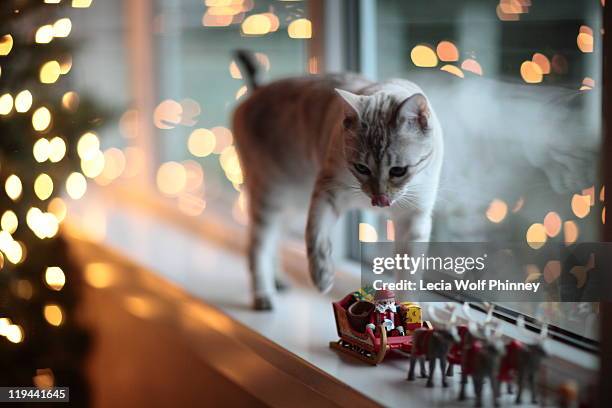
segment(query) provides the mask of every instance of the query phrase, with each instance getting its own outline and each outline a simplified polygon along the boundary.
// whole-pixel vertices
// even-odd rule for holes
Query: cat
[[[339,74],[288,78],[261,85],[258,76],[259,70],[255,58],[248,51],[237,51],[236,58],[248,87],[249,96],[234,109],[233,122],[234,138],[244,177],[249,209],[248,261],[252,280],[253,306],[255,310],[270,310],[275,289],[276,253],[283,213],[288,209],[299,209],[308,212],[305,236],[310,276],[316,287],[323,293],[331,288],[334,276],[331,254],[330,232],[338,216],[351,209],[379,209],[395,222],[396,251],[410,254],[411,242],[428,242],[432,224],[431,215],[435,200],[444,151],[442,128],[427,98],[417,85],[406,80],[396,79],[375,83],[355,74]]]

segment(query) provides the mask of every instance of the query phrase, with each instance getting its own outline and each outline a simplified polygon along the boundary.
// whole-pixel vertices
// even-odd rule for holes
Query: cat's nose
[[[390,201],[387,195],[381,194],[377,195],[374,195],[371,202],[373,206],[386,207],[390,206]]]

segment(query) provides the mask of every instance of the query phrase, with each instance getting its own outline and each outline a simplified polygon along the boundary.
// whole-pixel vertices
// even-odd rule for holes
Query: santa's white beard
[[[396,305],[394,304],[387,305],[381,304],[377,304],[376,307],[376,311],[382,313],[383,313],[387,310],[391,310],[390,311],[395,313],[396,311]]]

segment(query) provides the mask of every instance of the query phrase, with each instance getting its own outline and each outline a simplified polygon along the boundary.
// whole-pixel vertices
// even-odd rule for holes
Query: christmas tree
[[[62,196],[65,190],[72,199],[84,195],[87,186],[86,175],[96,172],[104,163],[95,131],[102,123],[101,109],[85,96],[71,90],[72,49],[69,38],[73,23],[67,16],[70,0],[5,0],[0,5],[0,271],[0,386],[69,386],[71,402],[85,401],[86,395],[82,372],[83,358],[89,342],[87,334],[77,323],[76,312],[80,284],[78,268],[74,265],[59,227],[65,216],[66,206]]]

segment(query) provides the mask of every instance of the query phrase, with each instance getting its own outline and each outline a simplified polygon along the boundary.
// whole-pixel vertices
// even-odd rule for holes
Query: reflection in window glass
[[[541,241],[570,244],[577,241],[597,241],[599,228],[603,219],[602,186],[597,177],[598,155],[600,145],[601,3],[589,1],[502,1],[496,2],[460,1],[378,1],[376,22],[378,74],[380,78],[401,77],[416,81],[429,96],[445,131],[445,162],[434,221],[433,241],[479,241],[514,242]],[[545,308],[553,321],[570,330],[594,336],[592,324],[594,306],[572,304],[533,305],[511,305],[529,313],[540,313]],[[544,265],[534,265],[526,274],[526,279],[545,279]]]

